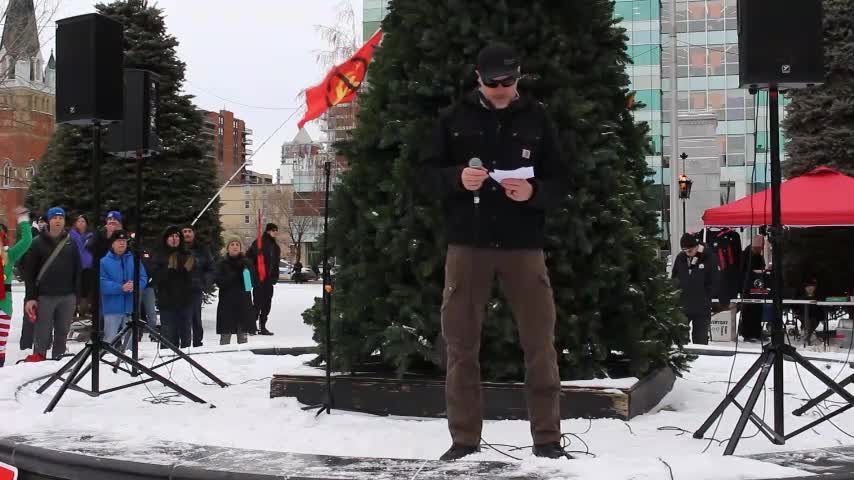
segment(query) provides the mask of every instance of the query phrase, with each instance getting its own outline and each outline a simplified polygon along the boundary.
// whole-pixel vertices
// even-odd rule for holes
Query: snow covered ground
[[[169,375],[183,386],[215,405],[216,409],[175,399],[163,404],[143,400],[169,391],[158,385],[140,386],[94,399],[69,391],[53,414],[41,414],[51,396],[34,393],[41,381],[19,387],[24,383],[56,371],[56,362],[14,365],[26,352],[17,351],[18,319],[13,328],[8,366],[0,370],[0,407],[4,413],[0,436],[53,431],[106,436],[137,450],[149,442],[161,440],[255,449],[349,456],[436,459],[450,444],[445,420],[384,417],[338,411],[317,418],[292,399],[269,399],[269,377],[275,373],[305,373],[314,370],[302,364],[312,357],[253,355],[247,348],[263,346],[310,346],[311,330],[302,323],[301,313],[320,292],[320,285],[277,285],[269,328],[277,334],[272,337],[251,336],[249,345],[218,347],[214,331],[215,305],[205,306],[206,346],[195,351],[225,352],[194,357],[232,386],[221,390],[183,362],[176,363]],[[722,457],[723,446],[663,427],[677,427],[694,432],[724,396],[731,368],[735,359],[733,380],[737,380],[757,356],[746,352],[735,357],[702,356],[668,396],[650,413],[630,421],[573,419],[562,422],[564,432],[577,434],[595,457],[580,456],[576,461],[555,461],[532,458],[529,448],[508,453],[521,458],[521,469],[548,473],[548,478],[669,479],[668,464],[675,478],[713,480],[783,478],[805,473],[741,458]],[[854,419],[850,412],[833,419],[840,429],[826,423],[789,441],[786,446],[775,446],[760,435],[742,440],[737,451],[738,455],[854,444]],[[490,421],[485,423],[484,439],[492,444],[526,445],[531,443],[527,421]],[[793,364],[786,363],[786,412],[801,406],[806,397]],[[854,372],[845,363],[817,362],[818,367],[841,379]],[[738,410],[730,408],[715,436],[727,439],[734,426]],[[801,418],[786,414],[788,431],[815,419],[815,411]],[[824,391],[818,382],[801,370],[801,376],[812,397]],[[758,415],[767,407],[766,419],[772,420],[770,388],[759,400]],[[474,460],[513,461],[494,451],[483,451]],[[144,362],[157,361],[153,343],[143,342]],[[125,375],[101,374],[107,387],[124,382]],[[574,438],[570,450],[587,450],[581,442]],[[824,357],[845,361],[846,353],[832,353]],[[22,295],[15,289],[18,313]],[[756,428],[749,424],[747,434],[756,434]],[[75,352],[81,345],[71,343]]]

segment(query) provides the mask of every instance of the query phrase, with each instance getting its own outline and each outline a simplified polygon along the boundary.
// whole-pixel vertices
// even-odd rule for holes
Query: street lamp
[[[685,160],[689,157],[684,151],[680,156],[683,162],[683,172],[679,179],[679,197],[682,201],[683,219],[683,234],[687,232],[686,215],[686,207],[687,201],[690,197],[693,182],[685,173]]]

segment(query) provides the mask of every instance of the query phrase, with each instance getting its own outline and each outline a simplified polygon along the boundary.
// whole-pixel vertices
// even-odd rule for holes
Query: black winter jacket
[[[718,284],[718,277],[719,271],[717,258],[707,252],[699,252],[696,257],[697,261],[693,262],[684,252],[680,252],[674,262],[672,277],[677,288],[681,289],[681,303],[686,315],[701,315],[710,314],[712,298],[717,295],[716,288]]]
[[[262,254],[264,258],[266,277],[263,283],[268,284],[276,284],[279,279],[279,267],[281,256],[281,249],[275,239],[266,232],[262,238]],[[258,252],[257,241],[254,241],[248,250],[246,255],[253,264],[253,266],[257,265],[257,258]]]
[[[93,255],[93,263],[98,262],[109,253],[111,244],[110,240],[107,236],[106,229],[103,228],[98,230],[90,237],[85,246],[85,248]]]
[[[192,302],[192,278],[195,267],[195,260],[182,241],[178,247],[167,247],[164,235],[160,251],[155,255],[151,273],[156,291],[156,298],[158,306],[162,309],[182,309],[190,306]]]
[[[257,278],[253,263],[241,253],[238,257],[232,257],[227,255],[218,262],[215,271],[215,281],[219,288],[216,329],[216,334],[231,334],[246,333],[255,329],[255,319],[251,291],[246,291],[243,274],[244,268],[249,270],[253,286],[257,284]]]
[[[561,153],[555,128],[541,103],[523,96],[501,111],[491,108],[480,92],[476,90],[457,104],[442,112],[435,130],[425,163],[430,184],[443,199],[448,243],[452,244],[503,249],[536,249],[544,247],[545,210],[558,206],[568,193],[569,183],[567,164]],[[491,178],[487,179],[480,191],[480,206],[475,210],[472,193],[462,186],[461,173],[473,157],[479,158],[487,170],[512,170],[523,167],[533,167],[535,177],[529,180],[533,187],[533,196],[527,202],[516,202],[507,197],[501,185]]]
[[[192,245],[188,245],[187,249],[193,256],[195,260],[195,267],[192,276],[192,287],[195,292],[206,290],[212,286],[214,282],[214,272],[216,261],[209,248],[195,241]]]
[[[35,300],[40,296],[60,296],[72,294],[79,295],[81,282],[81,263],[78,249],[68,236],[67,232],[63,232],[57,239],[46,233],[35,238],[30,249],[27,253],[24,269],[24,278],[26,290],[25,300]],[[46,271],[40,282],[36,281],[41,269],[56,247],[61,242],[65,243],[60,252]]]

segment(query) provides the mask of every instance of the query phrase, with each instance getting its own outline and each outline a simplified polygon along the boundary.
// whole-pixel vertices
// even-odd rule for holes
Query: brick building
[[[9,0],[0,45],[0,173],[0,221],[15,230],[13,209],[23,204],[29,183],[38,170],[38,163],[43,155],[55,129],[55,60],[53,52],[45,65],[41,52],[33,0]]]
[[[211,149],[207,152],[206,156],[216,161],[220,183],[223,183],[234,174],[237,170],[254,152],[246,147],[253,144],[251,137],[253,130],[247,129],[244,121],[235,117],[234,113],[226,110],[222,110],[218,112],[203,111],[204,119],[204,134],[211,142]]]

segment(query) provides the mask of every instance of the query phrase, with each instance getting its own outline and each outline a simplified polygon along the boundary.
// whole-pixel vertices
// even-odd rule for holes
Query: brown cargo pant
[[[482,425],[482,403],[479,360],[482,324],[495,277],[499,279],[502,290],[507,298],[514,316],[525,358],[527,402],[532,436],[536,445],[560,441],[560,380],[554,343],[555,305],[542,250],[504,250],[482,249],[450,245],[446,260],[446,276],[442,308],[442,331],[447,347],[446,400],[449,428],[454,444],[476,446],[480,444]]]

